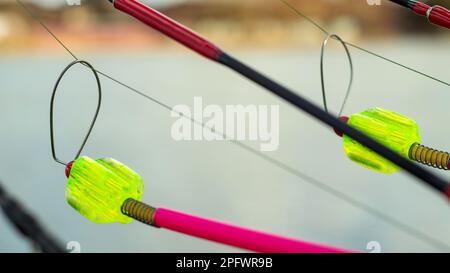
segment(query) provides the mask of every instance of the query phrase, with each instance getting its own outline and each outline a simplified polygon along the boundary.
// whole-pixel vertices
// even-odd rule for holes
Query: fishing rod
[[[446,8],[441,6],[435,5],[437,6],[431,6],[425,3],[415,0],[390,0],[390,1],[400,5],[411,10],[417,14],[421,16],[427,17],[428,21],[432,23],[439,26],[450,29],[450,11]]]
[[[37,247],[40,251],[48,253],[61,253],[65,252],[58,242],[49,234],[44,229],[32,214],[27,211],[21,204],[7,193],[0,183],[0,208],[16,229],[21,234],[32,242],[34,247]]]
[[[354,251],[304,241],[267,233],[233,225],[165,208],[156,208],[141,202],[144,186],[142,179],[137,173],[125,165],[116,160],[109,158],[94,160],[85,155],[67,164],[66,171],[68,178],[67,186],[65,195],[68,203],[83,216],[97,224],[106,224],[116,222],[124,224],[128,224],[134,219],[140,222],[157,228],[161,228],[187,235],[251,251],[265,253],[350,253]]]
[[[108,0],[117,9],[132,16],[147,25],[184,45],[203,56],[213,61],[226,66],[245,77],[268,90],[274,94],[326,124],[332,128],[339,131],[348,136],[407,171],[450,199],[450,185],[441,178],[417,165],[376,141],[372,138],[343,122],[302,97],[294,92],[265,76],[236,59],[222,50],[217,46],[194,32],[185,26],[173,20],[136,0]]]

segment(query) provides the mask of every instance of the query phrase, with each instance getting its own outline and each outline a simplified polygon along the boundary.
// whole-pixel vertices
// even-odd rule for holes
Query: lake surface
[[[283,235],[350,248],[364,250],[369,242],[377,241],[384,252],[424,252],[440,250],[353,206],[229,143],[222,141],[173,141],[170,132],[174,119],[168,110],[103,77],[104,99],[98,122],[83,152],[92,158],[113,157],[139,172],[145,182],[144,201],[155,206],[166,207]],[[403,172],[385,175],[367,170],[349,161],[343,151],[342,141],[330,130],[313,119],[227,69],[185,51],[126,54],[89,54],[84,56],[98,68],[169,105],[185,104],[192,105],[194,96],[201,96],[205,104],[228,105],[280,105],[280,147],[269,155],[397,220],[450,245],[450,208],[448,203],[436,193]],[[127,224],[96,225],[83,218],[67,204],[64,198],[65,182],[64,168],[51,159],[49,131],[49,106],[52,87],[59,73],[72,60],[61,52],[61,56],[47,55],[5,56],[0,59],[0,179],[11,192],[28,206],[62,242],[78,241],[82,252],[231,252],[240,250],[135,223]],[[450,151],[448,118],[450,97],[449,87],[352,49],[355,65],[355,83],[344,114],[348,115],[376,106],[399,112],[416,120],[420,127],[423,144]],[[56,115],[57,154],[66,161],[72,159],[84,135],[96,104],[95,80],[86,69],[76,67],[64,78],[57,98]],[[314,50],[236,52],[238,57],[317,103],[321,104],[318,48]],[[393,41],[389,43],[367,45],[373,50],[450,82],[450,44],[442,41],[430,42]],[[344,95],[348,73],[346,59],[342,51],[330,49],[327,54],[326,75],[329,106],[336,113]],[[0,216],[0,252],[14,252],[31,251],[30,245],[18,236],[4,218]],[[258,148],[260,143],[248,141],[249,145]],[[439,175],[449,177],[442,170]]]

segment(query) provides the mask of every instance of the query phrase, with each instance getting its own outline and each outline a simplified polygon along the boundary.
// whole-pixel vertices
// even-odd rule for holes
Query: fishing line
[[[349,97],[350,93],[352,89],[354,76],[354,67],[352,57],[350,52],[347,46],[343,40],[338,35],[334,34],[329,34],[324,40],[322,44],[321,50],[320,61],[320,71],[321,81],[322,95],[324,107],[325,111],[328,112],[328,108],[327,103],[325,86],[324,65],[324,61],[325,49],[328,43],[330,38],[335,39],[341,43],[345,50],[348,59],[350,71],[350,75],[346,93],[342,104],[340,108],[338,116],[341,116]]]
[[[91,133],[97,119],[101,107],[102,97],[102,88],[100,80],[97,72],[94,68],[89,62],[77,59],[69,64],[62,72],[59,76],[54,86],[51,98],[50,109],[50,129],[51,149],[53,158],[56,162],[66,166],[69,164],[61,160],[57,157],[56,153],[54,135],[54,103],[57,91],[61,81],[66,73],[76,64],[81,64],[89,68],[93,73],[95,77],[97,85],[98,93],[98,101],[96,109],[94,116],[87,133],[74,159],[77,159],[80,155]]]
[[[374,56],[388,62],[422,76],[447,86],[450,86],[450,82],[445,81],[431,75],[418,70],[414,68],[410,67],[392,59],[386,57],[372,51],[350,42],[342,41],[347,45],[354,48],[373,56]],[[330,35],[330,33],[322,26],[311,18],[306,15],[296,8],[286,0],[278,0],[289,8],[295,13],[303,18],[312,24],[326,35]]]
[[[230,142],[257,156],[265,161],[282,169],[308,183],[344,202],[353,207],[361,210],[409,235],[414,238],[433,247],[442,251],[446,251],[450,250],[450,245],[432,237],[379,211],[364,203],[338,190],[333,187],[310,176],[285,163],[260,152],[252,147],[238,141],[229,138],[226,134],[219,132],[214,128],[207,126],[203,123],[194,119],[194,118],[186,115],[173,109],[168,104],[164,103],[157,99],[113,77],[106,73],[93,68],[97,73],[135,93],[157,104],[170,111],[173,111],[183,117],[188,119],[192,122],[209,130],[213,133],[223,137]],[[77,56],[59,39],[55,39],[75,60],[79,60]],[[47,27],[43,28],[53,37],[57,36]],[[39,18],[30,9],[26,9],[27,12],[34,15],[33,18]],[[19,0],[16,0],[23,7],[26,5]],[[44,22],[37,20],[42,24]]]
[[[257,150],[252,147],[241,142],[233,139],[216,129],[206,125],[203,123],[181,112],[177,111],[166,104],[136,89],[125,83],[110,76],[103,72],[97,70],[98,73],[103,76],[139,95],[159,105],[168,110],[178,114],[182,117],[189,120],[195,125],[200,126],[221,137],[231,143],[241,148],[267,162],[291,174],[313,186],[346,203],[352,207],[362,210],[383,222],[411,236],[416,239],[425,243],[441,251],[450,251],[450,246],[446,243],[438,240],[394,218],[375,209],[369,205],[356,199],[317,179],[308,175],[285,163],[279,160],[269,156]]]

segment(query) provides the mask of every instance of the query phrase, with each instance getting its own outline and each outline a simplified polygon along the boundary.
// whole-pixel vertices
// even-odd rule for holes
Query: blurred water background
[[[368,242],[378,241],[384,252],[430,252],[439,250],[281,170],[227,142],[188,141],[176,142],[171,138],[170,129],[175,120],[167,110],[137,95],[103,77],[104,97],[99,119],[83,153],[93,158],[110,157],[118,159],[140,173],[145,182],[144,200],[152,205],[167,207],[283,235],[345,247],[364,250]],[[170,45],[176,49],[152,48],[135,51],[119,50],[115,52],[81,51],[82,58],[90,61],[99,69],[170,105],[183,104],[193,105],[193,96],[202,96],[205,104],[227,105],[232,104],[280,105],[280,148],[270,155],[388,215],[450,245],[450,222],[448,202],[427,187],[402,172],[390,175],[384,175],[361,168],[348,160],[343,153],[342,141],[330,129],[227,69],[203,59],[189,51]],[[85,219],[65,203],[64,194],[66,180],[63,167],[51,159],[49,131],[49,105],[52,88],[58,75],[72,59],[56,46],[52,49],[3,54],[0,60],[0,179],[15,196],[25,203],[62,242],[78,241],[83,252],[232,252],[240,250],[149,227],[135,222],[129,225],[96,225]],[[355,64],[355,83],[344,114],[352,114],[377,105],[412,117],[420,126],[423,144],[449,151],[447,118],[450,93],[448,87],[358,51],[351,50]],[[295,90],[302,96],[321,104],[319,66],[320,43],[318,39],[312,46],[284,48],[271,47],[229,48],[237,57]],[[95,81],[90,71],[76,66],[63,80],[56,106],[56,134],[58,152],[63,159],[71,160],[84,135],[96,104]],[[450,77],[448,66],[450,62],[449,39],[445,36],[400,36],[387,39],[362,41],[362,45],[379,53],[448,81]],[[326,73],[330,109],[337,111],[343,98],[348,76],[346,57],[342,49],[332,45],[326,55]],[[29,252],[30,245],[20,238],[4,218],[0,216],[0,252]],[[247,142],[257,149],[259,143]],[[444,172],[437,172],[442,176],[449,176]]]

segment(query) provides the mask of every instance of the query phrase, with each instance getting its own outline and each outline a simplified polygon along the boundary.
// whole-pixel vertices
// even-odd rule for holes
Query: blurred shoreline
[[[324,38],[324,34],[309,22],[297,15],[288,7],[277,0],[267,2],[263,5],[253,0],[240,1],[230,0],[211,0],[209,1],[189,1],[159,9],[163,13],[180,21],[225,48],[233,49],[238,48],[245,50],[254,48],[277,49],[316,48]],[[91,1],[79,7],[64,6],[57,9],[47,9],[31,4],[30,7],[63,42],[82,52],[110,52],[123,51],[144,52],[150,50],[163,50],[176,51],[179,47],[172,41],[125,15],[110,11],[111,7],[104,1]],[[329,30],[340,35],[347,40],[358,43],[394,39],[409,39],[414,35],[414,40],[427,39],[450,40],[439,28],[430,26],[419,17],[393,6],[383,5],[379,7],[368,6],[365,2],[349,5],[350,1],[302,1],[290,0],[291,4],[315,20]],[[24,54],[29,51],[36,52],[46,52],[58,54],[57,45],[53,38],[14,1],[5,1],[0,4],[0,55]]]

